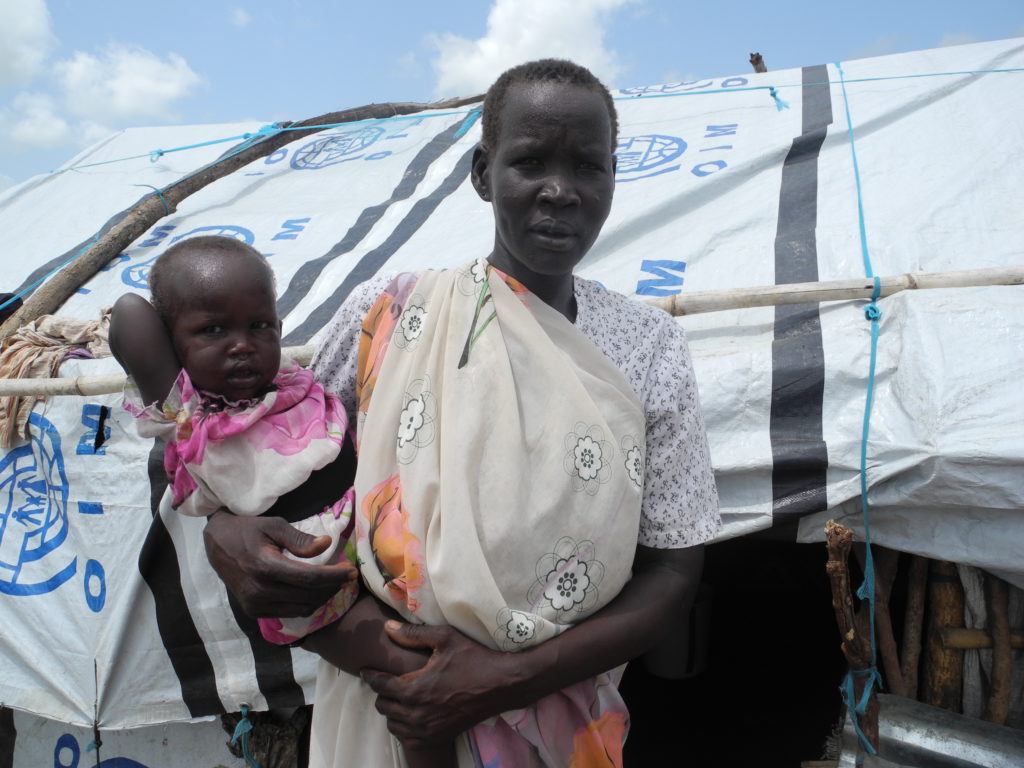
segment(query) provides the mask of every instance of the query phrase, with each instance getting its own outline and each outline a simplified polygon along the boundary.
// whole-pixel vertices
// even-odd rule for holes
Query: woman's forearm
[[[633,577],[611,602],[589,618],[552,639],[520,653],[502,653],[485,647],[451,628],[392,623],[387,628],[388,635],[402,647],[431,650],[430,658],[421,671],[401,676],[363,671],[362,676],[378,695],[377,708],[387,718],[390,731],[410,743],[430,743],[452,737],[501,712],[527,707],[548,695],[617,666],[655,647],[665,628],[664,616],[670,612],[687,610],[695,595],[703,563],[703,548],[699,546],[683,550],[656,550],[638,547]]]
[[[639,546],[633,577],[610,603],[592,616],[553,639],[506,660],[517,670],[508,690],[511,707],[527,706],[543,697],[640,656],[653,648],[663,638],[669,613],[689,611],[694,599],[703,567],[703,545],[679,550],[656,550]]]

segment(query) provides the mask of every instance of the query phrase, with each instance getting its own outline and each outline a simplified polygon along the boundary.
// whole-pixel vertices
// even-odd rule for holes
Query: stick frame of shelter
[[[933,560],[930,565],[928,592],[929,624],[926,645],[926,655],[922,688],[922,700],[926,703],[957,713],[962,710],[963,649],[947,648],[942,641],[942,631],[947,628],[964,626],[964,595],[957,568],[953,562]]]
[[[853,531],[831,520],[825,526],[826,545],[828,556],[826,570],[832,590],[832,603],[841,639],[841,648],[851,672],[865,671],[872,667],[871,639],[862,619],[858,619],[855,613],[849,571],[848,560],[853,542]],[[876,692],[872,687],[866,707],[865,712],[859,723],[865,737],[876,751],[879,743],[878,717],[879,707]],[[864,675],[854,675],[854,701],[859,701],[870,678]]]
[[[1004,725],[1009,715],[1012,688],[1013,662],[1009,621],[1008,602],[1009,597],[1008,586],[1005,581],[985,571],[984,578],[984,585],[987,608],[989,632],[992,639],[992,665],[990,681],[990,694],[982,718],[998,725]]]
[[[43,315],[53,313],[88,280],[158,221],[176,210],[177,205],[196,191],[254,161],[271,154],[281,147],[302,137],[320,131],[322,125],[392,117],[433,109],[453,109],[482,101],[482,95],[431,103],[391,103],[373,104],[323,115],[288,125],[285,132],[273,133],[232,155],[209,164],[164,188],[163,192],[144,195],[127,214],[99,236],[98,241],[80,256],[64,266],[58,273],[33,292],[19,309],[0,326],[0,341],[22,326]]]
[[[874,289],[874,282],[862,280],[844,280],[695,292],[648,300],[647,303],[677,316],[745,308],[814,302],[870,298]],[[883,287],[881,295],[886,296],[905,290],[1006,285],[1024,285],[1024,266],[1017,266],[933,273],[905,274],[881,279]],[[118,392],[123,385],[123,377],[113,376],[21,380],[0,380],[0,396],[24,396],[91,395]],[[284,348],[283,353],[303,364],[308,363],[313,347]]]
[[[909,568],[906,606],[904,616],[901,655],[901,672],[907,697],[917,700],[918,696],[918,682],[923,630],[928,568],[928,558],[912,554]]]

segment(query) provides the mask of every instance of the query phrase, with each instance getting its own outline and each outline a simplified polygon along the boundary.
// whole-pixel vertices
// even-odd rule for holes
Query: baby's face
[[[231,281],[221,281],[218,287],[208,285],[195,297],[180,308],[173,321],[172,336],[179,359],[196,388],[215,393],[236,401],[257,397],[265,393],[278,372],[280,361],[280,336],[281,326],[276,313],[276,302],[269,281],[251,271]]]

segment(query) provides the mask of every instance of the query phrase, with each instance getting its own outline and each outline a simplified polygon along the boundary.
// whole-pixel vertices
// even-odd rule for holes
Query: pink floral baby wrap
[[[630,576],[640,516],[645,418],[642,408],[625,377],[574,326],[516,282],[478,260],[464,269],[399,276],[371,309],[363,325],[357,383],[359,401],[356,544],[365,586],[412,622],[451,626],[492,649],[515,652],[550,639],[614,599]],[[526,709],[506,713],[474,727],[457,745],[460,767],[517,768],[528,766],[619,766],[629,717],[617,690],[620,668],[547,697]],[[391,766],[405,763],[400,748],[373,707],[374,693],[359,679],[320,665],[311,766]]]
[[[182,514],[204,517],[225,506],[237,515],[252,516],[264,513],[282,495],[304,483],[313,471],[324,467],[338,457],[349,421],[339,400],[326,394],[309,370],[287,362],[277,374],[272,390],[259,398],[234,403],[196,389],[183,369],[162,406],[145,405],[133,380],[126,385],[124,407],[135,417],[140,436],[165,438],[164,466],[173,496],[172,505]],[[354,543],[350,543],[353,493],[351,489],[321,513],[292,524],[312,536],[329,535],[333,544],[326,552],[305,562],[334,563],[348,557],[354,562]],[[338,618],[354,601],[358,587],[352,582],[308,618],[258,620],[264,637],[277,644],[291,643]]]

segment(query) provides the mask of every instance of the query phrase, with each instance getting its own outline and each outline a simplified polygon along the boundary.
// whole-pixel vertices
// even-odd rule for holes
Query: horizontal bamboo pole
[[[117,393],[123,389],[125,382],[125,375],[121,373],[100,375],[81,376],[70,378],[0,379],[0,397],[9,396],[43,396],[75,395],[84,396]],[[302,365],[309,365],[315,347],[311,345],[282,348],[282,357],[290,358]]]
[[[649,300],[649,303],[677,316],[744,308],[871,298],[874,290],[874,281],[865,279],[786,284],[749,288],[690,292]],[[879,278],[881,288],[880,297],[886,297],[901,291],[908,290],[1024,284],[1024,265],[933,273],[911,273]]]
[[[949,648],[964,649],[985,649],[993,647],[993,639],[989,633],[982,629],[954,628],[945,628],[939,631],[943,645]],[[1010,636],[1010,646],[1014,649],[1024,649],[1024,631],[1017,629],[1013,629]]]
[[[826,301],[835,301],[870,298],[874,288],[872,280],[844,280],[710,291],[702,291],[648,300],[650,304],[678,316],[732,309]],[[1024,285],[1024,265],[937,273],[909,273],[880,279],[883,297],[905,290],[1006,285]],[[0,396],[105,394],[118,391],[123,384],[123,375],[118,386],[111,383],[95,384],[84,381],[92,377],[79,377],[75,379],[54,379],[0,380]],[[313,347],[295,347],[291,353],[300,363],[308,362]],[[297,357],[295,350],[309,350],[304,360]]]

